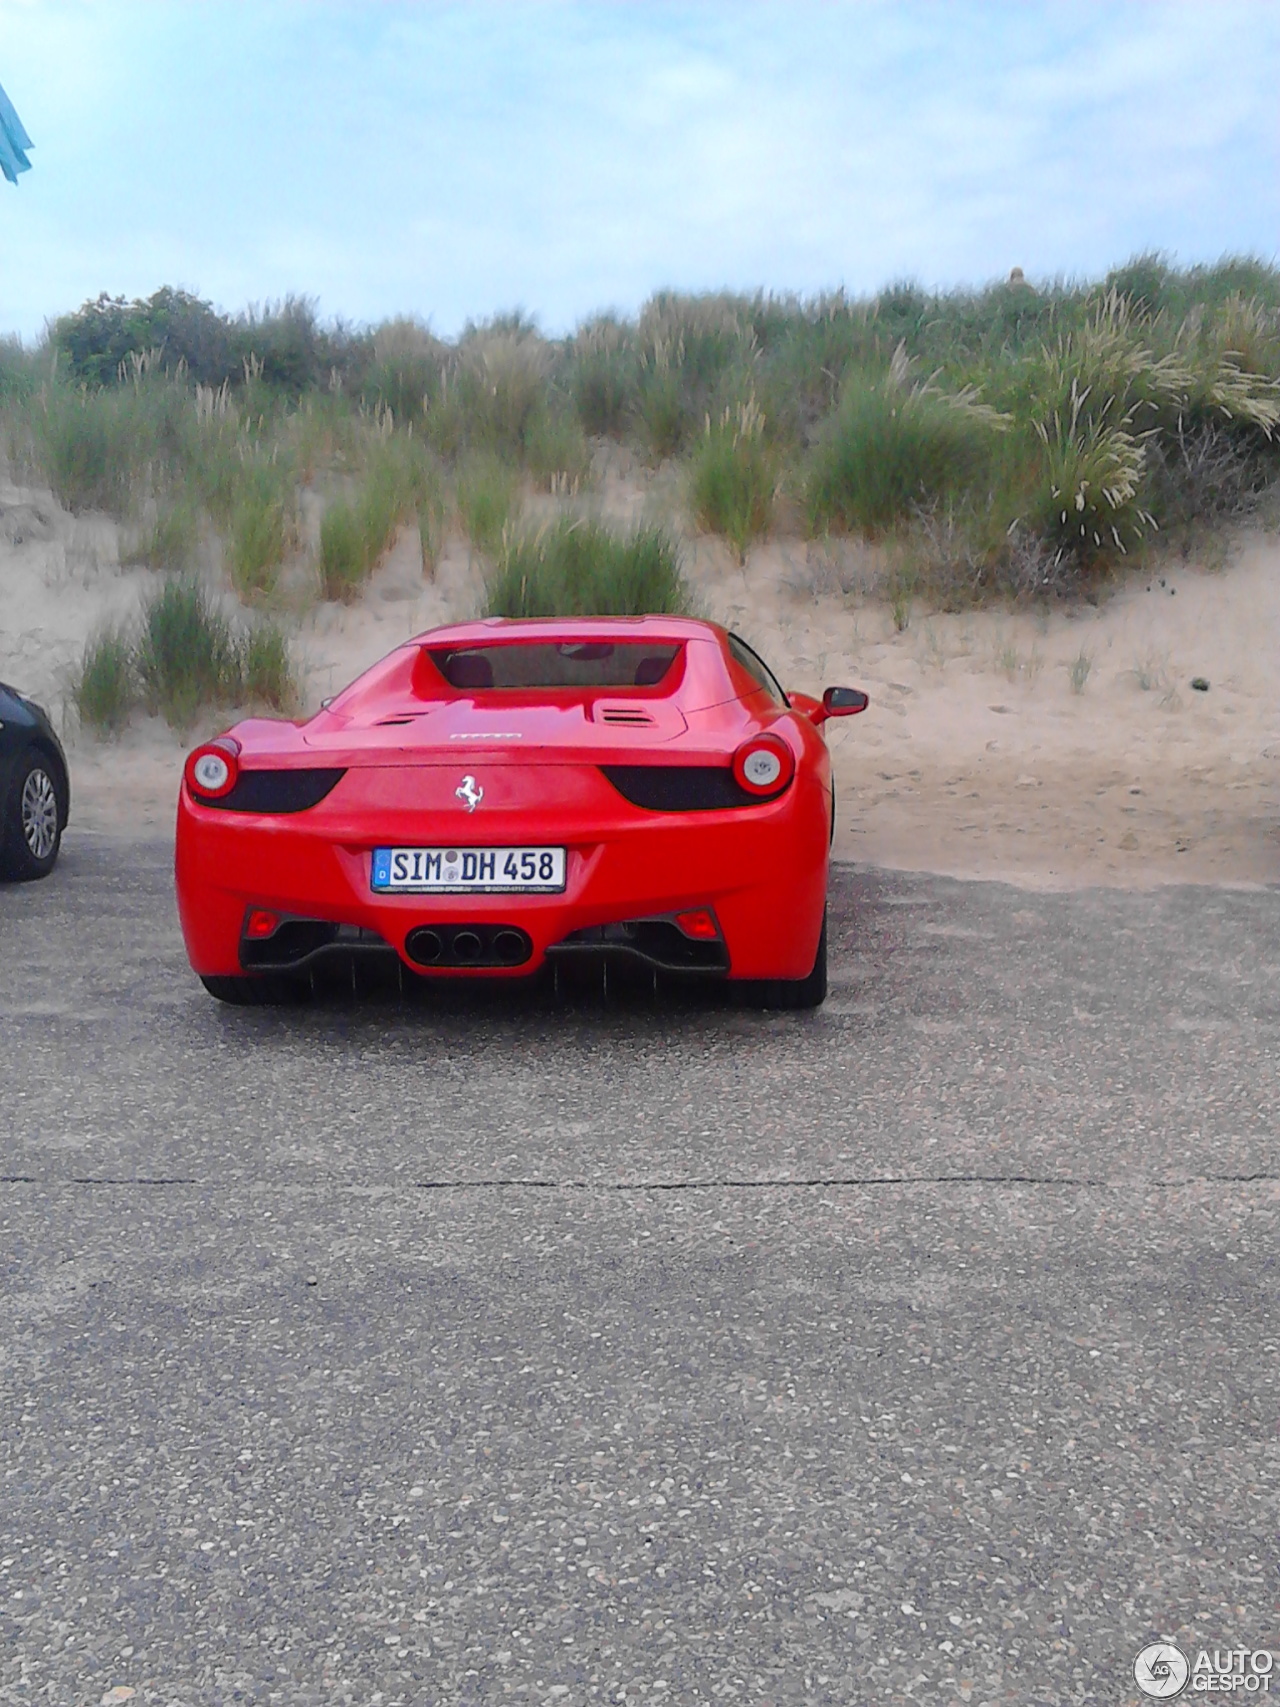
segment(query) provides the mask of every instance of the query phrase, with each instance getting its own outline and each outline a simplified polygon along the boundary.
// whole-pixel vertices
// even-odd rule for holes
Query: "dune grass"
[[[599,523],[586,519],[569,520],[509,538],[486,585],[486,615],[515,617],[678,614],[691,610],[691,596],[681,573],[678,550],[671,536],[658,527],[643,527],[628,535],[616,534]]]
[[[229,581],[247,603],[270,601],[284,558],[297,542],[298,489],[311,483],[338,495],[325,514],[319,569],[327,597],[354,598],[402,526],[417,520],[424,570],[431,573],[443,539],[448,490],[471,546],[495,563],[517,523],[521,482],[556,497],[580,491],[590,479],[596,439],[608,435],[650,466],[674,457],[695,523],[724,537],[740,559],[772,528],[800,523],[813,536],[845,531],[895,539],[915,564],[917,597],[959,600],[1076,591],[1163,536],[1186,544],[1203,529],[1248,515],[1280,481],[1280,268],[1243,256],[1189,269],[1143,254],[1094,284],[1013,278],[981,290],[934,293],[902,280],[868,298],[659,293],[634,318],[595,316],[566,339],[546,339],[525,315],[500,315],[447,342],[405,319],[368,330],[322,326],[304,299],[233,317],[177,290],[132,303],[103,297],[56,322],[43,348],[0,347],[0,432],[15,470],[46,481],[71,512],[105,511],[139,530],[138,559],[170,572],[190,568],[199,536],[220,534]],[[745,432],[739,414],[751,403],[763,429]]]
[[[144,600],[140,634],[132,657],[142,702],[152,714],[160,714],[177,729],[188,729],[201,707],[236,703],[242,688],[240,649],[229,619],[195,580],[175,578],[165,582]]]
[[[234,622],[196,579],[176,575],[165,580],[146,597],[135,632],[118,627],[99,632],[88,641],[71,692],[82,724],[101,735],[119,734],[139,705],[185,735],[203,711],[245,705],[281,712],[290,711],[299,698],[287,638],[278,624],[272,621]]]
[[[263,619],[252,626],[241,641],[241,675],[243,696],[250,705],[281,713],[288,713],[297,704],[298,692],[286,636],[278,624]]]
[[[526,427],[522,459],[535,487],[546,492],[565,496],[576,495],[584,489],[590,478],[591,452],[578,418],[565,408],[553,404],[536,412]]]
[[[998,436],[1007,423],[1003,417],[976,398],[970,389],[948,394],[931,383],[911,384],[909,361],[901,344],[885,372],[872,377],[856,370],[847,382],[838,408],[827,423],[810,466],[806,488],[807,511],[812,529],[859,530],[874,537],[917,510],[974,489],[990,476]]]
[[[569,360],[569,387],[581,426],[589,435],[621,437],[625,429],[636,377],[636,359],[628,327],[612,315],[597,317],[580,327],[571,345]]]
[[[744,562],[748,544],[769,530],[778,478],[775,459],[763,436],[764,419],[752,399],[733,410],[726,410],[716,423],[707,420],[705,434],[690,458],[689,493],[691,511],[698,526],[725,537],[739,562]]]
[[[288,543],[292,517],[293,487],[289,472],[264,462],[246,467],[238,483],[239,490],[231,511],[228,564],[232,584],[242,599],[249,601],[270,597],[276,590]]]
[[[134,669],[133,649],[128,636],[117,627],[99,632],[87,642],[72,685],[72,695],[81,724],[102,736],[118,734],[126,725],[137,700],[137,686]]]
[[[458,467],[456,482],[456,504],[459,521],[468,540],[475,550],[491,556],[497,553],[517,511],[519,487],[517,470],[492,453],[479,453],[466,458]]]
[[[339,499],[328,507],[322,519],[320,537],[319,574],[323,596],[330,601],[348,603],[357,597],[365,579],[368,567],[364,546],[364,537],[355,504]]]
[[[58,501],[74,515],[99,510],[123,516],[129,509],[135,472],[143,453],[135,398],[126,391],[77,392],[61,387],[50,390],[31,411],[35,457]]]
[[[442,482],[437,465],[420,441],[389,437],[376,439],[366,450],[363,477],[354,496],[330,503],[321,523],[319,577],[325,599],[351,603],[393,543],[400,528],[416,518],[425,573],[432,569],[441,541],[445,511]]]
[[[199,543],[200,519],[198,508],[184,491],[163,493],[155,503],[154,512],[129,551],[122,555],[122,560],[173,573],[183,573],[194,565]]]

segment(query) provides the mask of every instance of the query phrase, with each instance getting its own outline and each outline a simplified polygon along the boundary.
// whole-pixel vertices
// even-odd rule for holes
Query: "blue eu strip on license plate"
[[[372,850],[370,888],[377,893],[531,893],[563,891],[565,884],[566,858],[565,848],[527,847],[485,848],[425,848],[387,847]]]

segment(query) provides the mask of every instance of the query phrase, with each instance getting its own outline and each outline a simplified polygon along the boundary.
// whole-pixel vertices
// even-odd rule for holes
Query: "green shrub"
[[[714,424],[709,421],[702,441],[695,451],[689,473],[690,505],[698,525],[727,539],[741,563],[750,541],[769,530],[776,486],[775,460],[763,440],[763,418],[752,403],[740,405],[735,416],[728,411]]]
[[[909,388],[901,345],[887,375],[877,378],[852,375],[834,419],[830,422],[813,456],[806,487],[809,522],[814,531],[830,528],[880,533],[918,508],[970,491],[987,479],[1002,418],[967,392],[946,395],[927,385]]]
[[[456,497],[458,516],[467,538],[476,550],[491,555],[497,551],[516,511],[518,496],[518,478],[514,469],[494,455],[481,453],[467,458],[458,469]]]
[[[289,711],[297,702],[298,694],[285,635],[278,625],[270,622],[260,622],[251,628],[243,641],[241,667],[244,694],[249,703],[283,713]]]
[[[195,580],[175,578],[166,581],[144,601],[141,630],[135,654],[135,669],[143,701],[149,711],[162,715],[177,729],[187,729],[202,706],[236,703],[243,689],[240,648],[228,620]]]
[[[137,695],[132,647],[126,635],[118,629],[108,629],[91,638],[87,643],[73,685],[73,696],[81,723],[101,734],[116,734],[124,727],[134,706]]]
[[[160,351],[163,365],[174,370],[180,362],[195,379],[217,385],[232,372],[237,359],[233,352],[230,324],[205,302],[183,291],[164,287],[147,300],[129,301],[104,294],[54,323],[53,343],[75,379],[97,386],[116,384],[122,368],[127,370],[130,357],[149,350]]]
[[[678,550],[672,538],[659,528],[645,527],[628,536],[619,536],[596,522],[569,519],[550,527],[509,539],[487,585],[486,614],[515,617],[626,615],[688,612],[691,598],[680,569]]]

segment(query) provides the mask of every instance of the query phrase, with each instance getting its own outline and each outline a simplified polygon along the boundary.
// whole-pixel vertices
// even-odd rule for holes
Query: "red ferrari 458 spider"
[[[775,1007],[814,1007],[826,996],[826,893],[834,798],[823,721],[864,710],[868,696],[853,688],[829,687],[821,700],[784,691],[754,650],[720,627],[690,618],[655,617],[564,620],[486,620],[429,631],[399,647],[306,722],[248,719],[188,756],[178,807],[176,870],[180,916],[190,961],[212,995],[235,1004],[288,999],[334,963],[345,969],[377,956],[398,970],[435,978],[507,978],[582,964],[725,981],[746,1001]]]

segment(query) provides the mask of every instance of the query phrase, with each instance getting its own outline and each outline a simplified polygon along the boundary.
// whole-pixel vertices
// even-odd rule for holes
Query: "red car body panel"
[[[178,804],[176,875],[181,924],[192,967],[206,977],[240,976],[246,919],[251,909],[375,931],[416,972],[405,938],[417,927],[464,924],[517,926],[532,942],[532,953],[519,966],[439,969],[438,977],[519,976],[537,970],[550,947],[589,927],[707,908],[719,924],[731,979],[803,979],[814,965],[824,914],[833,805],[828,751],[811,710],[783,706],[734,659],[724,630],[690,619],[653,617],[567,621],[488,621],[434,630],[402,645],[306,722],[249,719],[233,727],[240,782],[255,771],[342,770],[341,778],[314,806],[283,812],[242,811],[203,801],[184,779]],[[666,677],[654,688],[465,689],[450,687],[430,659],[433,651],[521,642],[574,646],[637,640],[680,647]],[[450,847],[565,847],[564,892],[388,894],[370,888],[375,847]],[[742,742],[765,731],[781,738],[795,758],[794,778],[776,798],[718,809],[656,810],[631,803],[601,767],[729,767]],[[468,812],[458,789],[468,775],[482,793],[482,805]]]

